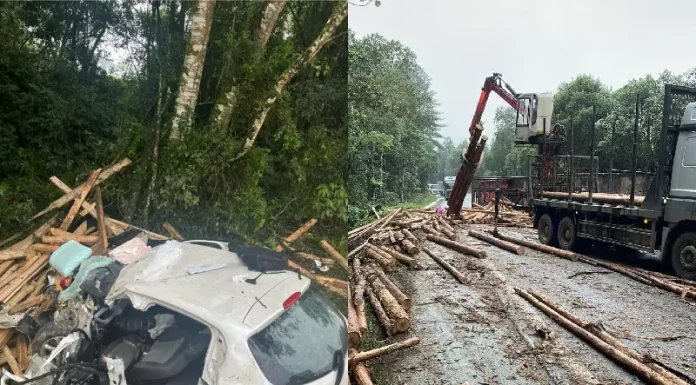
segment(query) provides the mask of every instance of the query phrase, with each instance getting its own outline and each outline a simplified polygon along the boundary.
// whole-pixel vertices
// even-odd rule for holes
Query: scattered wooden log
[[[618,194],[598,193],[594,192],[592,197],[593,201],[621,205],[630,205],[630,195]],[[548,198],[568,200],[568,192],[558,192],[544,191],[542,196]],[[584,192],[582,193],[574,193],[570,196],[572,200],[581,201],[589,201],[589,192]],[[645,196],[635,196],[634,203],[638,206],[642,205]]]
[[[365,290],[366,293],[376,317],[385,330],[386,336],[392,336],[395,331],[394,323],[389,317],[381,304],[380,300],[377,297],[370,286],[367,286]]]
[[[350,346],[356,346],[360,344],[361,338],[361,334],[359,329],[359,325],[356,311],[349,290],[348,295],[348,318],[348,340]]]
[[[384,246],[379,246],[379,250],[389,255],[400,262],[413,268],[420,268],[419,263],[414,259],[399,252],[394,250],[395,249],[390,249]]]
[[[347,256],[349,260],[353,258],[352,257],[358,253],[365,247],[366,247],[369,243],[368,239],[361,244],[361,245],[356,248],[352,249],[348,254],[348,256]]]
[[[358,363],[353,369],[353,376],[354,380],[357,385],[375,385],[371,378],[369,371],[365,365]]]
[[[314,261],[318,261],[322,263],[324,265],[331,266],[335,264],[335,262],[333,259],[323,258],[314,255],[309,253],[297,251],[295,251],[293,255],[294,255],[303,259]]]
[[[382,282],[390,292],[397,301],[405,310],[409,310],[412,305],[412,300],[400,290],[398,286],[391,281],[382,270],[376,270],[376,274],[378,275]]]
[[[168,231],[173,238],[180,241],[184,241],[184,237],[175,229],[173,225],[172,225],[168,222],[164,222],[162,225],[163,228]]]
[[[348,364],[351,367],[363,361],[380,357],[385,355],[416,346],[420,343],[420,338],[416,336],[417,337],[412,337],[402,341],[367,351],[359,352],[354,351],[349,355]]]
[[[353,286],[353,301],[356,306],[364,305],[364,295],[365,291],[366,281],[365,277],[362,271],[361,260],[358,258],[353,258],[352,263],[354,280],[355,284]]]
[[[379,279],[373,279],[370,283],[375,294],[379,299],[387,315],[393,320],[395,331],[399,332],[403,332],[409,329],[411,325],[410,317],[408,314],[398,302],[391,293]]]
[[[545,313],[551,318],[595,348],[600,352],[608,356],[628,370],[636,375],[640,378],[652,384],[665,385],[670,385],[672,382],[637,360],[630,357],[620,350],[604,341],[547,306],[530,294],[516,287],[514,291]]]
[[[469,230],[468,235],[491,244],[514,253],[518,255],[524,255],[524,249],[522,246],[518,245],[498,239],[488,234],[474,230]]]
[[[320,243],[321,247],[335,260],[346,270],[348,270],[348,262],[346,258],[345,258],[337,251],[327,242],[323,239]]]
[[[378,263],[387,271],[393,271],[395,268],[395,259],[388,259],[383,256],[373,247],[368,247],[366,250],[366,255],[368,256]]]
[[[412,240],[416,240],[417,238],[407,229],[402,229],[402,233],[404,234],[405,238]]]
[[[420,251],[418,247],[409,240],[407,239],[402,239],[400,242],[401,247],[405,250],[406,250],[408,254],[412,255],[416,255],[420,253]]]
[[[486,258],[486,253],[483,251],[462,243],[453,241],[439,236],[429,234],[426,237],[426,239],[457,251],[464,254],[468,254],[478,258]]]
[[[526,240],[505,235],[499,232],[495,233],[491,232],[495,237],[503,240],[509,242],[534,249],[543,252],[561,257],[573,261],[577,261],[579,256],[574,252],[557,248],[551,246],[545,245],[539,243]]]
[[[57,249],[61,246],[52,244],[53,245],[35,243],[31,246],[35,251],[40,252],[47,253],[51,253],[57,250]]]
[[[29,342],[27,338],[24,334],[17,333],[16,343],[17,351],[17,361],[20,371],[25,372],[23,371],[27,370],[31,362],[31,348]]]
[[[90,191],[101,171],[101,169],[97,169],[91,173],[87,180],[80,189],[79,194],[72,205],[62,223],[60,226],[60,229],[67,230],[77,214]]]
[[[78,197],[82,190],[83,185],[80,185],[56,200],[49,205],[48,207],[32,217],[29,221],[33,220],[49,211],[62,207]],[[94,183],[94,185],[98,185],[114,174],[118,172],[131,163],[130,159],[126,158],[101,172]]]
[[[467,284],[471,281],[467,277],[447,262],[438,256],[428,249],[424,247],[423,251],[427,254],[457,279],[461,284]]]
[[[24,379],[23,372],[18,363],[12,350],[5,344],[2,349],[4,357],[7,359],[7,362],[13,374]]]

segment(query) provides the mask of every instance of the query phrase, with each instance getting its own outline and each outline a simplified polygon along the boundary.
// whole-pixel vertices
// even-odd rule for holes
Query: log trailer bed
[[[646,252],[661,251],[662,259],[681,278],[696,279],[696,88],[669,85],[665,85],[662,125],[658,155],[658,170],[644,197],[635,195],[636,147],[634,143],[631,195],[623,195],[596,192],[597,159],[593,156],[576,156],[572,154],[554,156],[551,162],[543,161],[542,156],[533,156],[529,166],[529,179],[533,188],[529,190],[530,209],[534,212],[534,225],[537,229],[540,242],[570,250],[585,250],[593,243],[613,244],[620,252],[632,249]],[[638,129],[639,103],[637,99],[636,107],[635,134]]]

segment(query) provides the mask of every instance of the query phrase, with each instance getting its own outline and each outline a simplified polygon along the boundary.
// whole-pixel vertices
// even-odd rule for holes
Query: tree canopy
[[[201,15],[198,1],[175,1],[104,0],[67,2],[4,2],[0,4],[0,209],[0,236],[6,236],[26,227],[26,220],[62,193],[47,181],[54,174],[72,186],[85,180],[90,171],[128,156],[134,164],[108,182],[104,199],[108,214],[153,229],[166,219],[189,236],[245,238],[271,242],[276,232],[284,234],[309,217],[321,217],[325,231],[344,238],[348,199],[346,188],[348,37],[344,2],[271,2],[217,1],[209,12]],[[202,66],[191,88],[196,95],[177,125],[182,135],[169,135],[181,101],[183,73],[191,69],[184,61]],[[202,32],[204,54],[194,58],[202,43],[191,39],[194,28]]]
[[[413,198],[415,194],[420,193],[430,174],[436,171],[439,119],[436,100],[430,86],[430,80],[424,70],[418,65],[415,53],[398,41],[388,40],[377,33],[358,38],[351,33],[349,45],[349,133],[348,174],[349,198],[354,217],[371,204],[392,204]]]

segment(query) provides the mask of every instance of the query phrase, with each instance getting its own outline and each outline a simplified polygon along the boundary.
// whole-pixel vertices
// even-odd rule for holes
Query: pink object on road
[[[440,204],[437,208],[435,212],[438,215],[444,215],[446,213],[446,209],[444,204]]]

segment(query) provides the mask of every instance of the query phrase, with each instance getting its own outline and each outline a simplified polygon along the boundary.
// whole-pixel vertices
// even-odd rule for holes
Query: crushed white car
[[[50,322],[42,326],[33,338],[34,355],[32,365],[36,370],[26,377],[37,378],[43,374],[46,384],[131,384],[194,385],[198,384],[329,385],[349,385],[347,361],[347,321],[306,277],[289,270],[255,271],[224,243],[209,241],[178,242],[169,240],[138,261],[123,267],[104,298],[89,296],[57,310],[54,318],[64,317],[68,310],[76,322]],[[12,376],[6,373],[2,383],[10,383]],[[59,346],[62,350],[52,358],[48,358]],[[69,336],[70,347],[60,343]]]

